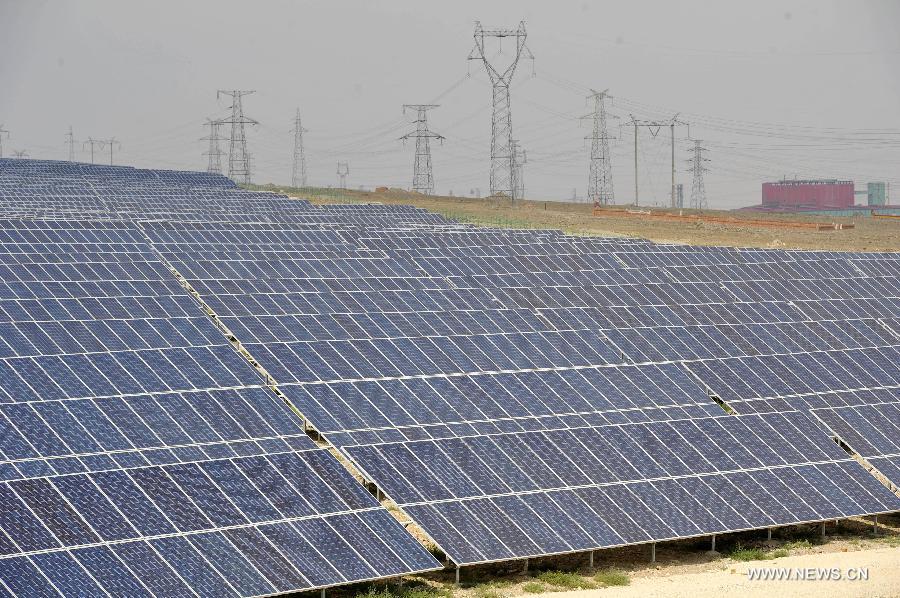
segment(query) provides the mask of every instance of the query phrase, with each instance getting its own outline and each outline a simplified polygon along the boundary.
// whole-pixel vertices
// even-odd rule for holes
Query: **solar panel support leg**
[[[711,551],[714,552],[716,551],[716,536],[714,533],[711,538]]]
[[[652,543],[651,544],[651,562],[656,562],[656,543],[654,542]]]
[[[325,588],[322,588],[321,591],[321,595],[320,593],[321,598],[325,598],[326,592]]]
[[[772,540],[772,530],[773,529],[769,528],[767,530],[767,540],[770,541]]]
[[[874,516],[873,527],[873,532],[874,534],[878,534],[878,516],[876,515]]]
[[[821,524],[821,535],[823,539],[825,538],[826,534],[826,526],[824,520]]]
[[[594,568],[594,551],[590,551],[589,554],[589,568],[592,569]]]
[[[459,565],[457,565],[455,571],[455,586],[459,588],[460,582],[460,569]]]
[[[524,562],[524,567],[523,572],[526,573],[528,572],[529,562],[528,558],[527,560],[526,558]]]

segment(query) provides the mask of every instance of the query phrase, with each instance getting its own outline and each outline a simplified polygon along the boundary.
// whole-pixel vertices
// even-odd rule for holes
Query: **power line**
[[[703,173],[708,170],[702,164],[709,160],[703,156],[703,152],[709,150],[701,146],[701,140],[695,140],[692,150],[694,156],[689,161],[691,164],[689,171],[693,173],[693,177],[691,197],[691,208],[696,209],[707,209],[707,201]]]
[[[244,116],[242,108],[242,96],[253,94],[254,90],[217,90],[217,99],[222,95],[232,96],[232,103],[231,107],[232,113],[230,119],[220,121],[226,124],[231,124],[231,130],[229,150],[229,177],[238,182],[249,184],[251,180],[251,165],[250,156],[247,149],[245,125],[258,125],[258,121],[248,117]]]
[[[476,22],[474,34],[475,46],[468,56],[468,60],[481,60],[489,76],[493,89],[493,104],[491,146],[490,190],[492,196],[505,196],[514,201],[516,199],[514,181],[514,156],[510,104],[510,84],[519,60],[524,55],[533,61],[534,57],[526,45],[526,32],[523,20],[516,29],[508,29],[484,30],[480,22]],[[502,72],[497,69],[485,53],[485,37],[497,39],[500,45],[505,37],[515,37],[515,56],[510,65]]]
[[[75,162],[75,151],[74,147],[76,142],[71,125],[70,124],[69,130],[65,135],[65,142],[68,146],[68,162]]]
[[[435,104],[407,104],[403,106],[404,115],[407,109],[417,111],[416,123],[416,130],[403,135],[400,139],[404,141],[414,137],[416,141],[416,148],[414,164],[413,189],[417,192],[427,195],[434,194],[434,183],[430,143],[430,139],[436,139],[442,142],[445,138],[440,134],[432,132],[428,129],[427,116],[427,110],[439,107]]]
[[[101,150],[104,146],[108,146],[110,151],[110,165],[113,166],[113,150],[116,144],[121,151],[121,144],[114,137],[105,140],[101,140]]]
[[[294,133],[294,143],[292,173],[292,187],[297,188],[307,187],[307,174],[303,140],[303,133],[309,131],[302,126],[300,110],[298,106],[296,111],[295,124],[292,130]]]
[[[592,135],[584,137],[591,140],[591,147],[588,188],[588,198],[593,201],[595,207],[606,205],[614,203],[614,197],[611,162],[609,147],[609,139],[614,138],[609,136],[607,132],[607,118],[605,100],[609,96],[606,90],[599,92],[593,90],[587,99],[594,99],[594,109],[592,113],[581,118],[592,118],[593,122]]]
[[[214,174],[222,174],[221,158],[224,154],[219,145],[221,138],[221,129],[224,121],[207,118],[205,125],[209,127],[209,133],[206,137],[202,137],[200,140],[209,142],[208,150],[201,155],[208,156],[207,173]]]

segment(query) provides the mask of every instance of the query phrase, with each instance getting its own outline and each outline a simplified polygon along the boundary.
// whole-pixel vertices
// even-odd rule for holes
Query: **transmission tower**
[[[527,155],[525,150],[520,147],[518,140],[513,140],[512,145],[513,150],[512,154],[513,164],[512,170],[513,176],[513,183],[514,197],[518,199],[524,198],[524,166],[527,162]]]
[[[219,120],[215,120],[207,118],[205,125],[209,127],[209,134],[199,140],[209,142],[208,150],[201,155],[208,156],[207,173],[214,174],[222,174],[221,158],[224,154],[219,145],[221,138],[221,129],[223,122]]]
[[[294,133],[294,146],[292,176],[292,187],[297,188],[307,187],[307,176],[306,165],[303,141],[303,133],[309,131],[302,127],[300,109],[297,108],[295,120]]]
[[[220,122],[231,125],[231,130],[229,152],[229,169],[228,174],[233,180],[247,184],[251,182],[251,166],[247,146],[245,132],[245,124],[257,125],[258,121],[248,117],[244,116],[242,108],[242,96],[254,93],[254,91],[230,90],[218,90],[217,99],[222,95],[232,96],[232,103],[231,107],[232,113],[229,119]]]
[[[99,146],[102,151],[104,144],[104,140],[95,140],[90,136],[89,139],[83,143],[83,148],[88,145],[90,145],[91,159],[91,164],[95,164],[94,156],[95,150],[95,146]]]
[[[13,152],[13,156],[18,159],[27,159],[29,156],[26,150],[14,150]]]
[[[75,147],[76,140],[75,140],[71,125],[70,124],[69,131],[65,135],[65,142],[68,147],[68,162],[75,162]]]
[[[701,140],[695,140],[692,150],[694,156],[689,161],[691,165],[690,171],[693,175],[692,189],[690,202],[693,209],[707,209],[707,201],[703,173],[707,171],[703,164],[710,160],[703,156],[703,152],[709,150],[701,146]]]
[[[349,166],[349,162],[337,162],[337,175],[339,178],[339,189],[346,189],[346,179],[350,172]]]
[[[430,104],[426,105],[412,105],[408,104],[403,106],[404,115],[408,110],[416,110],[417,114],[415,131],[403,135],[400,139],[404,141],[414,137],[416,141],[416,149],[414,165],[413,187],[414,191],[427,195],[434,194],[434,184],[430,143],[431,138],[443,142],[444,137],[428,130],[426,111],[439,106]]]
[[[4,157],[3,156],[3,149],[2,142],[3,134],[5,133],[8,139],[9,137],[9,131],[4,129],[2,124],[0,124],[0,158]]]
[[[492,118],[490,188],[492,196],[505,196],[514,201],[516,199],[514,181],[514,159],[510,104],[510,84],[519,60],[523,55],[533,61],[534,57],[526,45],[526,31],[524,21],[515,29],[484,30],[480,22],[476,22],[474,33],[475,46],[468,56],[468,60],[482,60],[493,87],[492,104]],[[497,39],[502,49],[502,39],[506,37],[515,37],[515,55],[510,64],[503,70],[492,63],[485,51],[485,37]]]
[[[594,100],[594,110],[583,118],[591,118],[593,126],[591,135],[584,137],[591,140],[591,147],[588,188],[588,198],[593,201],[595,207],[612,204],[614,203],[614,198],[609,139],[615,139],[607,134],[607,119],[605,99],[610,97],[607,89],[601,92],[593,91],[587,98]]]

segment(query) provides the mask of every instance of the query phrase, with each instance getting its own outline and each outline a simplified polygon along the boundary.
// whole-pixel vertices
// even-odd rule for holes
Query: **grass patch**
[[[616,569],[606,569],[596,573],[594,577],[595,581],[602,586],[625,586],[630,584],[630,578],[626,572]]]
[[[900,546],[900,535],[883,535],[875,538],[877,542],[885,544],[892,547],[896,547]]]
[[[571,589],[593,589],[597,586],[593,582],[576,573],[566,572],[555,570],[541,572],[536,576],[538,580],[544,583],[558,588]]]
[[[512,586],[512,582],[507,580],[497,580],[486,583],[479,584],[473,587],[473,593],[478,598],[502,598],[506,595],[499,590]]]
[[[772,559],[785,557],[789,555],[789,551],[785,548],[781,548],[768,553],[768,558],[772,558]]]
[[[751,548],[745,547],[738,543],[729,554],[730,558],[737,561],[745,561],[764,560],[770,557],[767,552],[760,548]]]
[[[527,593],[544,593],[546,590],[546,586],[540,582],[533,581],[525,583],[522,587],[522,590]]]
[[[812,548],[813,546],[809,539],[804,538],[804,539],[797,540],[785,542],[782,546],[783,549],[790,550],[807,550]]]
[[[414,582],[402,587],[392,584],[380,587],[370,586],[367,591],[358,593],[356,598],[451,598],[452,594],[449,590],[433,586],[420,582]]]

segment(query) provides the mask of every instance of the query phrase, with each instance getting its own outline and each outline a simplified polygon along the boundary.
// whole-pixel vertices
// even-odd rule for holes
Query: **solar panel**
[[[117,222],[87,223],[0,220],[0,310],[3,335],[0,354],[0,584],[15,595],[190,595],[259,595],[334,585],[436,568],[437,563],[340,465],[326,449],[318,447],[304,432],[301,421],[269,389],[171,275],[132,225]]]
[[[0,309],[0,420],[13,428],[0,474],[14,512],[65,523],[45,532],[59,547],[28,552],[10,535],[5,581],[16,594],[101,585],[118,593],[176,593],[184,585],[209,593],[270,593],[394,575],[436,564],[323,449],[314,444],[162,264],[173,266],[215,316],[324,438],[402,508],[458,565],[528,557],[898,510],[898,498],[825,435],[834,435],[891,480],[900,463],[879,418],[891,421],[900,383],[900,263],[895,255],[678,246],[635,239],[573,238],[551,230],[510,230],[464,226],[415,208],[377,205],[317,206],[285,197],[239,190],[221,176],[22,161],[0,161],[0,215],[109,220],[105,225],[15,221],[0,237],[16,249],[1,261]],[[124,486],[137,485],[175,532],[137,530],[134,506],[115,508],[139,535],[109,541],[98,532],[123,526],[90,518],[92,504],[69,490],[64,479],[85,479],[98,489],[113,473]],[[33,501],[34,479],[66,497],[78,518]],[[90,418],[129,425],[123,441]],[[88,532],[101,539],[93,544],[70,544]],[[101,489],[106,500],[134,500]],[[275,414],[256,418],[263,404]]]

